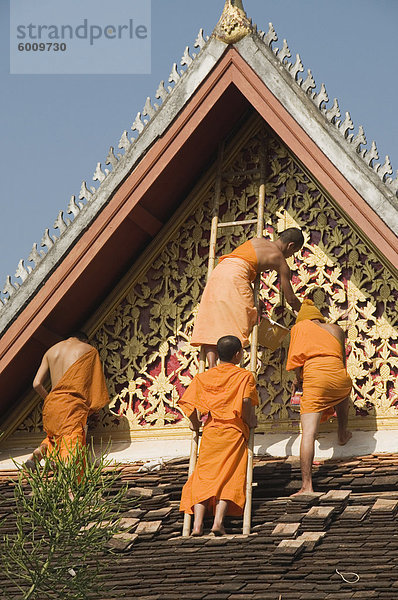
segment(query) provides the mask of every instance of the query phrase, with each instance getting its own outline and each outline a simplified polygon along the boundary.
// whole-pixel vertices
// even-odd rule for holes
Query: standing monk
[[[203,430],[197,466],[182,490],[180,510],[190,514],[194,513],[194,523],[192,535],[199,536],[203,534],[203,520],[207,509],[215,515],[212,530],[215,535],[225,534],[223,523],[225,514],[237,516],[242,515],[245,502],[245,493],[247,458],[247,442],[249,435],[249,428],[256,427],[257,421],[253,407],[258,404],[258,397],[254,378],[251,372],[237,366],[241,360],[243,352],[240,340],[236,336],[228,335],[218,340],[217,348],[220,359],[219,365],[195,377],[178,403],[191,422],[190,428],[198,431],[200,424],[195,410],[209,414]]]
[[[37,393],[44,399],[43,416],[43,426],[47,436],[25,464],[29,469],[34,466],[35,461],[40,461],[43,456],[55,450],[60,460],[66,460],[71,452],[75,451],[78,446],[83,447],[86,442],[85,428],[88,416],[97,411],[110,402],[98,351],[89,344],[87,336],[82,331],[73,334],[67,339],[52,346],[45,354],[34,379],[33,386]],[[52,388],[49,394],[44,386],[49,374]]]
[[[326,323],[324,317],[311,300],[305,299],[299,312],[294,326],[291,331],[291,338],[286,368],[296,372],[296,379],[293,385],[293,394],[301,382],[303,391],[300,406],[302,433],[300,452],[300,457],[302,476],[302,488],[295,495],[312,492],[312,467],[315,439],[320,422],[326,421],[336,410],[338,421],[338,444],[345,445],[353,435],[347,428],[349,403],[349,395],[353,384],[346,370],[345,334],[339,325]]]
[[[190,344],[194,346],[204,345],[209,368],[215,367],[216,361],[216,342],[222,336],[232,334],[239,338],[244,347],[249,344],[249,335],[258,318],[254,302],[252,283],[258,274],[264,271],[273,270],[278,272],[282,289],[287,301],[294,310],[299,311],[301,303],[293,292],[290,280],[290,270],[285,259],[290,257],[302,247],[304,240],[302,232],[296,228],[289,228],[280,234],[279,239],[273,242],[265,238],[254,238],[241,245],[231,253],[220,258],[219,263],[213,271],[204,289]]]

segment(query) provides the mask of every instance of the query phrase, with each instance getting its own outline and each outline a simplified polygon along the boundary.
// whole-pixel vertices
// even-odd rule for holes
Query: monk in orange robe
[[[345,333],[337,324],[326,323],[324,317],[311,300],[305,299],[299,312],[294,326],[291,331],[291,337],[286,368],[296,372],[296,379],[293,385],[293,394],[302,381],[302,396],[300,405],[302,432],[300,451],[300,457],[302,476],[302,486],[298,494],[312,492],[312,467],[315,439],[320,422],[326,421],[336,410],[338,421],[338,444],[345,445],[353,435],[347,430],[349,400],[352,384],[346,368]]]
[[[26,468],[32,468],[37,461],[47,454],[55,453],[57,458],[61,460],[67,460],[71,453],[75,452],[78,446],[83,447],[86,442],[86,425],[88,416],[99,410],[110,402],[98,351],[88,343],[88,338],[84,333],[78,332],[67,339],[54,345],[45,353],[33,383],[34,388],[44,400],[43,415],[43,426],[47,436],[25,463]],[[52,389],[49,394],[44,385],[49,374],[51,379]]]
[[[191,429],[198,430],[201,423],[198,419],[196,409],[208,415],[203,431],[197,466],[182,490],[180,510],[194,515],[193,536],[203,535],[203,521],[206,510],[214,514],[212,532],[216,535],[223,535],[225,531],[223,523],[225,515],[241,516],[244,509],[247,460],[247,443],[249,435],[249,428],[255,427],[257,423],[253,407],[259,404],[254,377],[251,372],[237,366],[241,360],[243,352],[240,340],[234,336],[224,336],[217,342],[217,350],[221,361],[219,365],[195,377],[179,402],[180,406],[191,422]]]
[[[244,348],[249,344],[249,335],[258,318],[254,302],[252,284],[258,273],[269,270],[276,270],[280,277],[281,286],[287,301],[297,312],[300,308],[300,302],[294,294],[290,280],[290,271],[286,260],[302,247],[304,240],[302,232],[296,228],[290,228],[281,233],[279,239],[273,242],[265,238],[255,238],[246,242],[227,255],[220,257],[219,262],[211,274],[203,293],[190,342],[194,346],[204,345],[209,368],[215,367],[216,361],[216,344],[218,339],[226,335],[234,335],[239,338]]]

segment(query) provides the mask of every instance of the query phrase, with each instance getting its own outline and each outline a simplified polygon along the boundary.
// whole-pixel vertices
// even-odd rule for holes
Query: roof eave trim
[[[23,276],[21,284],[11,282],[11,276],[7,277],[6,289],[10,298],[0,305],[0,334],[4,333],[40,287],[47,279],[107,203],[115,191],[136,166],[142,157],[158,138],[164,133],[209,74],[227,48],[226,44],[211,37],[197,57],[179,77],[174,86],[150,120],[140,129],[138,138],[130,142],[125,131],[124,140],[125,154],[115,157],[112,146],[106,160],[107,164],[112,164],[112,170],[102,177],[98,188],[91,187],[91,192],[83,181],[79,198],[87,203],[76,202],[73,195],[68,207],[74,211],[74,219],[65,224],[61,210],[56,223],[64,222],[58,238],[50,236],[48,228],[43,237],[47,242],[47,253],[42,255],[33,269],[29,267],[29,271]],[[93,180],[98,177],[100,162]],[[131,129],[137,128],[137,117]],[[25,268],[21,259],[19,266]],[[172,72],[177,70],[175,64]]]
[[[258,35],[254,34],[244,38],[234,46],[242,58],[254,71],[281,104],[358,193],[393,232],[398,236],[398,200],[373,170],[367,166],[363,159],[342,134],[334,122],[330,122],[320,110],[321,101],[318,97],[319,108],[315,102],[318,95],[311,99],[308,94],[315,85],[305,91],[298,85],[292,85],[298,72],[292,73],[287,69],[285,64],[280,62],[273,52]],[[324,97],[322,89],[320,93]]]

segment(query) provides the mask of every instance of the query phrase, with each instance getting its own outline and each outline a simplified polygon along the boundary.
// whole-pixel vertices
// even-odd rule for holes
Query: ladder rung
[[[256,219],[252,219],[254,220],[246,220],[236,221],[230,222],[218,223],[217,227],[219,228],[236,226],[245,225],[257,224],[258,220]]]

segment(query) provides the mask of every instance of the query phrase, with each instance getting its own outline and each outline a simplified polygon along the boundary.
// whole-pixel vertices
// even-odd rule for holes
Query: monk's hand
[[[190,420],[189,425],[189,427],[191,431],[195,432],[199,432],[200,427],[200,423],[192,423]]]

